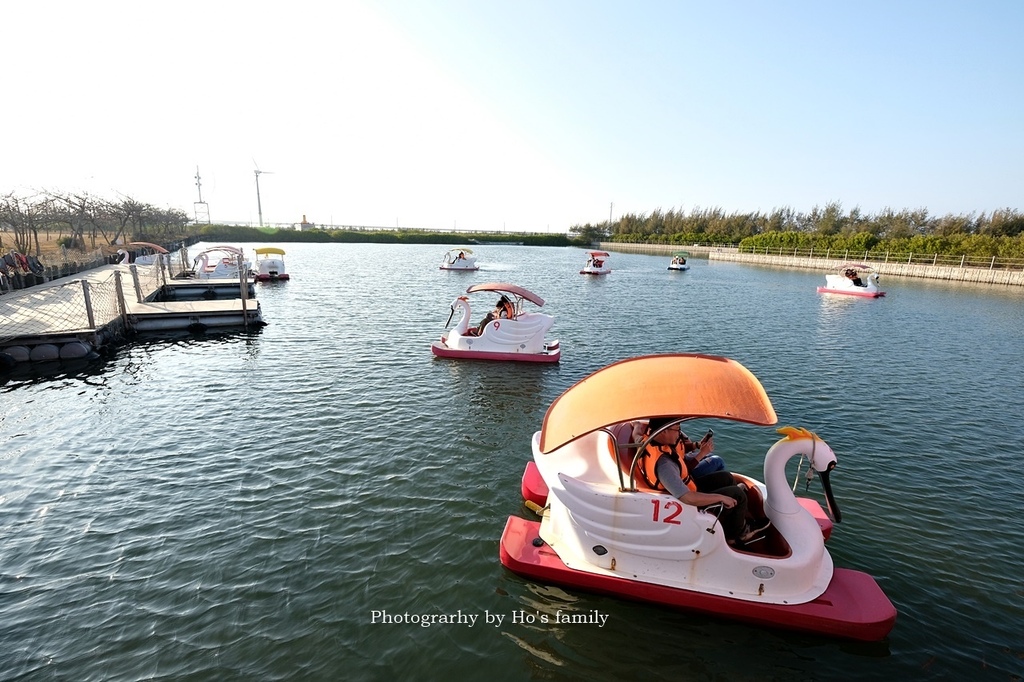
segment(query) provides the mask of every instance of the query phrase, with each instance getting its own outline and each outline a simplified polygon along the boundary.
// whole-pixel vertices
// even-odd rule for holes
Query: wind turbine
[[[259,177],[261,173],[273,173],[269,172],[261,171],[253,158],[255,169],[254,171],[258,206],[259,222],[260,227],[263,227],[262,210],[259,186]]]

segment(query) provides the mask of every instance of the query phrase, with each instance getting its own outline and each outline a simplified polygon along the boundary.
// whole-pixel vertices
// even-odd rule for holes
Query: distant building
[[[294,225],[295,229],[300,231],[316,229],[316,224],[308,222],[304,213],[301,222]]]

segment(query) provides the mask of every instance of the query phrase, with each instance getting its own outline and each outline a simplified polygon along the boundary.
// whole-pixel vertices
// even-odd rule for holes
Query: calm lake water
[[[457,274],[436,268],[448,246],[285,244],[290,282],[257,287],[267,327],[253,334],[163,337],[124,345],[114,356],[64,375],[8,379],[0,388],[0,673],[3,680],[269,679],[734,680],[1020,679],[1024,674],[1024,517],[1022,507],[1024,290],[883,278],[888,297],[876,300],[817,295],[821,274],[695,260],[689,273],[668,272],[666,257],[613,254],[607,278],[577,275],[586,257],[581,249],[476,246],[481,271]],[[518,488],[533,434],[552,400],[583,376],[625,357],[666,351],[723,354],[744,363],[762,381],[783,423],[811,428],[827,440],[840,458],[832,481],[843,515],[828,544],[836,564],[873,574],[900,611],[887,642],[857,644],[761,628],[537,584],[508,573],[498,560],[498,541],[508,514],[527,515]],[[434,359],[428,345],[443,332],[450,304],[470,283],[515,282],[545,297],[564,351],[560,365],[539,366]],[[771,429],[715,421],[716,444],[731,468],[760,477],[764,452],[779,436]],[[374,624],[374,613],[476,616],[476,624]],[[608,616],[605,625],[512,622],[518,615],[596,611]],[[494,301],[478,294],[474,320]]]

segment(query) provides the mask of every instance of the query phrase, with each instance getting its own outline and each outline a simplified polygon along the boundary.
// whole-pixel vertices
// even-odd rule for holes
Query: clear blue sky
[[[106,199],[122,195],[192,213],[197,165],[212,220],[258,222],[254,171],[258,164],[264,221],[389,226],[566,231],[570,225],[660,209],[720,208],[741,213],[787,206],[802,212],[832,201],[870,213],[888,208],[925,208],[938,216],[1024,207],[1024,1],[767,2],[425,0],[147,3],[93,2],[12,3],[4,12],[8,35],[0,44],[7,88],[1,118],[7,139],[0,163],[0,191],[85,190]]]

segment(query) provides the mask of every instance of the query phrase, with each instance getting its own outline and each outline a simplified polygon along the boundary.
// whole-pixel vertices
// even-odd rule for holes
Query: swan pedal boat
[[[675,252],[674,251],[672,260],[667,268],[668,270],[683,271],[689,270],[690,266],[688,265],[687,260],[690,256],[689,252],[683,251]]]
[[[290,277],[286,270],[283,258],[285,250],[275,247],[263,247],[255,249],[256,259],[253,276],[256,281],[264,282],[271,281],[288,281]]]
[[[444,270],[475,271],[479,269],[475,257],[472,250],[468,248],[454,248],[445,253],[439,269]]]
[[[247,278],[251,270],[250,264],[245,258],[242,250],[236,247],[222,245],[209,248],[203,251],[194,259],[192,271],[184,276],[199,279],[239,279],[242,272]]]
[[[439,340],[432,343],[431,350],[435,356],[447,358],[553,363],[560,360],[560,345],[558,340],[545,341],[545,335],[554,323],[554,317],[547,314],[523,310],[523,302],[528,301],[540,307],[544,305],[544,300],[528,290],[513,284],[492,282],[472,285],[466,290],[467,295],[478,292],[493,292],[505,295],[512,301],[514,313],[511,318],[494,319],[487,324],[480,335],[475,335],[476,328],[470,326],[471,307],[467,296],[459,296],[452,303],[447,326],[458,311],[460,316],[455,326]]]
[[[584,267],[579,272],[579,274],[590,275],[602,275],[609,274],[611,271],[607,264],[607,260],[610,256],[609,252],[599,251],[588,251],[588,258]]]
[[[162,261],[165,266],[169,266],[170,262],[170,256],[168,250],[159,245],[147,242],[129,242],[122,248],[118,249],[117,252],[121,259],[117,263],[126,265],[131,262],[131,258],[127,248],[137,249],[146,252],[135,257],[134,261],[135,265],[146,266],[154,265]]]
[[[813,432],[791,426],[778,430],[784,436],[769,449],[764,460],[764,483],[733,472],[747,487],[749,508],[755,517],[762,511],[772,524],[759,540],[740,547],[729,546],[712,507],[699,509],[646,486],[638,475],[638,456],[647,442],[633,443],[633,422],[654,417],[689,419],[720,418],[769,427],[778,420],[760,381],[741,364],[728,358],[694,354],[642,356],[614,363],[575,384],[552,403],[532,441],[534,473],[528,464],[523,483],[528,506],[540,513],[540,522],[510,515],[500,541],[500,560],[507,569],[529,579],[767,626],[864,641],[884,640],[894,625],[897,611],[873,578],[864,572],[835,567],[824,542],[831,528],[816,502],[797,499],[786,480],[785,464],[793,457],[808,457],[810,470],[820,479],[834,521],[841,521],[828,478],[838,459],[829,446]]]
[[[876,298],[885,296],[885,292],[880,290],[879,279],[879,274],[868,265],[857,263],[845,263],[839,267],[837,273],[826,275],[826,285],[817,287],[817,293],[823,293],[840,294]]]

